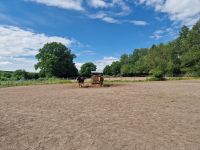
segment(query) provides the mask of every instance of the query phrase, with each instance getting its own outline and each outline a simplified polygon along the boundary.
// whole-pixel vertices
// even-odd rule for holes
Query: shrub
[[[154,69],[153,68],[150,72],[150,73],[152,76],[153,77],[149,80],[156,80],[157,81],[166,79],[164,77],[164,73],[161,69],[157,68]]]

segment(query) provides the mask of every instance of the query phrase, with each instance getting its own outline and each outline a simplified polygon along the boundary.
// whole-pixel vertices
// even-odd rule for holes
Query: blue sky
[[[50,0],[0,0],[0,70],[8,70],[25,69],[28,71],[34,71],[34,65],[37,61],[34,57],[38,51],[45,43],[54,41],[63,43],[73,51],[77,56],[75,61],[78,68],[84,63],[90,61],[94,62],[98,66],[98,70],[102,70],[105,65],[110,64],[114,61],[118,60],[121,55],[125,53],[130,53],[136,48],[144,48],[161,42],[165,43],[172,39],[176,38],[181,26],[186,25],[190,28],[200,17],[200,0],[193,0],[192,2],[189,0]]]

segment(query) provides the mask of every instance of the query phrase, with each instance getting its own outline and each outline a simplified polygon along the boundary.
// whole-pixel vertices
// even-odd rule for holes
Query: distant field
[[[76,150],[177,150],[181,149],[190,150],[199,150],[200,146],[200,80],[183,80],[181,81],[141,82],[127,83],[110,83],[110,87],[94,88],[78,88],[76,84],[37,85],[25,87],[20,87],[0,88],[0,149],[5,150],[32,150],[67,150],[71,149]]]
[[[106,81],[104,82],[135,82],[146,81],[150,81],[151,77],[107,77],[103,79]],[[166,77],[166,80],[191,80],[200,79],[200,77]]]
[[[104,79],[107,81],[140,81],[141,80],[142,81],[147,80],[151,77],[109,77],[111,78],[107,77]]]
[[[11,81],[0,81],[0,87],[6,87],[21,86],[27,86],[31,85],[46,84],[58,84],[71,83],[75,81],[71,80],[60,79],[54,78],[56,79],[52,78],[49,78],[51,79],[37,80],[27,80]]]
[[[48,78],[50,79],[38,80],[28,80],[10,81],[0,81],[0,88],[5,87],[22,86],[36,85],[43,84],[61,84],[70,83],[74,83],[77,81],[75,80],[66,79],[52,78]],[[114,83],[123,82],[142,82],[147,81],[152,77],[105,77],[104,79],[105,83],[110,83],[110,82]],[[187,80],[200,79],[200,78],[196,77],[167,77],[167,80]],[[88,79],[85,80],[85,81],[87,84],[92,82],[90,78]]]

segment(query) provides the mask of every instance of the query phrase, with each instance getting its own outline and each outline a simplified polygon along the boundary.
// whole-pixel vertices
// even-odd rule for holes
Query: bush
[[[37,73],[27,72],[27,78],[25,79],[32,80],[30,79],[35,79],[35,80],[39,78],[39,74]]]
[[[16,80],[19,80],[23,79],[23,80],[27,78],[27,72],[24,70],[17,70],[13,72],[15,73],[11,74],[14,76],[12,78]]]
[[[157,81],[166,79],[164,77],[164,72],[161,70],[157,68],[154,69],[153,68],[150,72],[150,73],[152,76],[153,77],[149,80],[156,80]]]

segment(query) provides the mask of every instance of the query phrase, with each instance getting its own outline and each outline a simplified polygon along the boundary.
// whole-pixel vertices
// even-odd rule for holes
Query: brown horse
[[[79,85],[79,87],[80,87],[84,86],[84,82],[86,78],[82,77],[79,76],[77,79],[77,81]]]
[[[103,86],[104,79],[103,76],[100,76],[99,79],[100,86]]]

